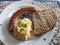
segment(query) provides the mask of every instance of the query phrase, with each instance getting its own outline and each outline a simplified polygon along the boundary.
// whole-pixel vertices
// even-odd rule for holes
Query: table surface
[[[60,23],[59,23],[58,28],[57,32],[56,30],[55,33],[55,34],[52,39],[48,45],[60,45]],[[57,2],[40,2],[40,4],[41,4],[47,7],[47,8],[51,8],[55,10],[59,16],[59,17],[57,18],[60,18],[60,17],[59,13],[60,15],[60,10],[58,6]],[[16,2],[14,1],[0,1],[0,14],[5,8],[5,7],[12,3]],[[4,45],[4,44],[0,39],[0,45]],[[58,19],[59,22],[60,22],[60,19]]]

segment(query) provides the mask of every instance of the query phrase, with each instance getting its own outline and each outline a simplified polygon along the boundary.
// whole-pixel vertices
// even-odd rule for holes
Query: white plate
[[[8,29],[8,24],[10,19],[14,12],[15,12],[21,8],[21,7],[26,6],[31,6],[41,9],[39,10],[46,9],[46,7],[36,2],[29,2],[25,1],[27,2],[23,1],[18,1],[20,2],[16,2],[6,7],[2,13],[1,12],[0,19],[0,39],[7,45],[47,45],[50,41],[52,38],[54,34],[55,33],[53,33],[56,28],[56,27],[51,31],[48,32],[38,38],[37,38],[33,40],[25,41],[19,41],[14,38],[9,34]]]

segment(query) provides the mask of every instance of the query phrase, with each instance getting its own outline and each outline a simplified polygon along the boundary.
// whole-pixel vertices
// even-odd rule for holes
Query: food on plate
[[[27,40],[32,37],[31,36],[30,34],[32,30],[32,26],[31,28],[32,24],[32,21],[31,20],[27,18],[24,18],[21,20],[16,24],[15,23],[14,30],[14,37],[21,40]]]
[[[34,26],[34,34],[37,35],[41,35],[51,30],[52,30],[56,23],[57,19],[56,13],[51,9],[46,9],[44,10],[38,11],[34,13],[33,14],[33,18],[32,18]]]
[[[22,8],[16,12],[14,13],[9,23],[9,31],[10,33],[12,32],[14,36],[16,39],[19,39],[19,40],[28,40],[31,39],[31,37],[33,38],[33,36],[37,37],[36,35],[40,36],[41,35],[53,29],[56,23],[57,19],[56,13],[52,9],[45,9],[45,10],[42,10],[41,11],[35,8],[35,7],[31,7],[29,6],[29,7],[27,6],[27,7]],[[18,20],[21,16],[23,16],[24,14],[27,14],[30,15],[31,13],[32,17],[31,18],[33,19],[31,20],[30,18],[26,18],[26,17],[22,18],[22,19]],[[18,21],[17,20],[18,20]]]
[[[14,14],[11,19],[9,23],[9,32],[12,32],[14,27],[15,22],[20,16],[24,14],[29,13],[34,14],[32,13],[37,11],[36,10],[34,7],[26,7],[22,8],[16,12]]]

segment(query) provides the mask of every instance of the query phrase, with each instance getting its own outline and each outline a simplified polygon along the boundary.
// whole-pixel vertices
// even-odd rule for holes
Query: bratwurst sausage
[[[9,32],[12,32],[13,30],[14,25],[16,20],[22,15],[26,13],[31,13],[31,14],[37,11],[35,9],[34,7],[27,6],[29,7],[22,8],[13,14],[13,15],[9,23]]]

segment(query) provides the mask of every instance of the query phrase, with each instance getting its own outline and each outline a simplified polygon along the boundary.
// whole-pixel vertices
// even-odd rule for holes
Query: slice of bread
[[[56,23],[57,19],[56,13],[51,9],[46,9],[44,10],[38,11],[34,13],[33,14],[33,20],[32,18],[33,22],[33,30],[35,35],[41,35],[53,29]]]

